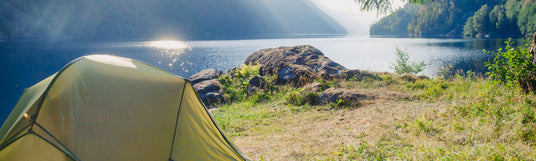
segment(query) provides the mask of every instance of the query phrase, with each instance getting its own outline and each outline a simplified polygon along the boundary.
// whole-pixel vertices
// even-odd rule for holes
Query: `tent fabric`
[[[70,63],[57,73],[25,90],[12,112],[0,130],[0,160],[100,161],[105,160],[151,161],[206,160],[247,160],[222,132],[199,98],[192,85],[189,81],[142,62],[131,59],[107,55],[90,55],[78,59]]]

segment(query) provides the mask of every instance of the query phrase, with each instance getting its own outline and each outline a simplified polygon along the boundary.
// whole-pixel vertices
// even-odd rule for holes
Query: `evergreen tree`
[[[474,31],[473,22],[473,17],[469,17],[469,19],[468,17],[464,26],[463,33],[464,38],[471,38],[475,37],[476,33],[475,29]]]
[[[518,25],[521,32],[524,36],[526,36],[530,37],[536,30],[536,4],[533,2],[524,3],[527,5],[523,6],[523,7],[519,13],[518,18],[517,25]]]
[[[536,12],[536,7],[532,8],[534,3],[533,0],[435,0],[419,5],[418,10],[412,11],[416,15],[411,17],[407,26],[408,34],[409,37],[440,37],[459,38],[464,37],[469,38],[480,37],[478,38],[494,37],[513,38],[522,36],[520,29],[522,29],[523,34],[528,34],[536,30],[536,18],[533,18]],[[402,28],[398,25],[404,25],[404,23],[395,24],[390,22],[397,22],[393,20],[387,21],[382,21],[371,26],[371,31],[377,28],[389,28],[395,26]],[[397,15],[396,13],[387,19],[397,19],[408,18],[407,16]],[[378,34],[378,32],[371,32],[371,35]],[[406,6],[401,10],[407,10]]]
[[[487,5],[483,5],[473,16],[473,27],[476,33],[477,33],[476,36],[477,38],[481,38],[488,37],[489,25],[489,8]]]

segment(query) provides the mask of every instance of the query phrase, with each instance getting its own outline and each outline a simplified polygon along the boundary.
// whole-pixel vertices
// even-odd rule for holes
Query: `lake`
[[[214,68],[218,70],[225,71],[233,67],[241,65],[250,54],[260,49],[309,44],[319,49],[328,57],[348,68],[375,71],[382,71],[393,72],[389,67],[395,60],[394,52],[396,47],[405,48],[409,53],[410,61],[424,61],[427,65],[422,74],[436,77],[442,66],[451,65],[458,69],[469,70],[480,72],[484,70],[483,63],[489,59],[481,49],[494,50],[504,45],[504,40],[495,39],[491,40],[443,39],[378,38],[350,37],[342,38],[274,39],[234,40],[208,41],[156,41],[134,42],[62,42],[46,43],[28,42],[0,43],[0,59],[2,80],[0,85],[2,90],[0,104],[0,120],[4,121],[7,117],[18,100],[24,89],[55,73],[68,63],[81,56],[93,54],[111,54],[135,59],[143,61],[183,77],[188,77],[204,69]]]

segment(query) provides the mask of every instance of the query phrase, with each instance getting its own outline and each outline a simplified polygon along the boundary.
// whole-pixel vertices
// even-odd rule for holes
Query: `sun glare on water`
[[[146,46],[153,48],[158,48],[168,50],[181,50],[189,48],[188,44],[182,41],[178,41],[167,40],[163,41],[150,41],[145,43]]]
[[[163,57],[167,57],[166,59],[170,60],[170,62],[165,64],[171,67],[176,63],[179,58],[181,54],[185,53],[187,50],[191,50],[191,48],[187,43],[183,41],[168,40],[164,40],[162,41],[152,41],[144,42],[144,46],[150,48],[154,49],[159,51],[161,56]],[[160,64],[164,63],[161,61],[159,61],[159,65]]]

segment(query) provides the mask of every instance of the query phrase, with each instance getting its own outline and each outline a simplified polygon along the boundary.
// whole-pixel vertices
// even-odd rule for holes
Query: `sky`
[[[315,5],[336,20],[347,29],[350,35],[368,35],[370,26],[372,23],[378,20],[385,15],[379,15],[374,12],[370,12],[360,11],[360,10],[357,4],[354,0],[311,0]],[[406,4],[400,0],[394,0],[393,4],[393,8],[398,8]]]

